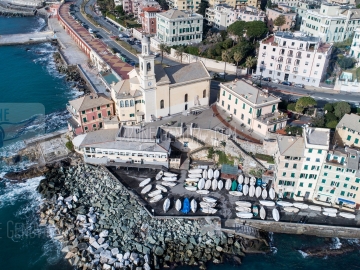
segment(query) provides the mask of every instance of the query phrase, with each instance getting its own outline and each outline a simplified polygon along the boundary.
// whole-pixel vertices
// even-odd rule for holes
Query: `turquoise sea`
[[[0,269],[53,269],[72,269],[63,258],[60,244],[51,238],[53,228],[39,228],[38,223],[38,215],[37,210],[41,199],[35,190],[41,178],[29,179],[26,183],[11,184],[5,180],[0,180]],[[66,127],[66,114],[64,107],[68,99],[76,97],[79,93],[73,89],[55,69],[51,56],[54,49],[50,44],[39,44],[41,45],[0,47],[0,103],[24,103],[35,102],[44,104],[46,115],[44,123],[31,124],[25,132],[30,131],[49,132]],[[317,269],[336,270],[346,267],[352,269],[360,269],[359,250],[360,243],[356,240],[328,239],[306,236],[271,234],[271,240],[272,252],[265,255],[247,255],[243,260],[243,265],[234,267],[231,263],[220,265],[209,264],[207,269],[245,269],[249,270],[256,269]],[[0,35],[36,31],[41,30],[45,24],[44,20],[40,18],[10,18],[0,17]],[[356,251],[336,257],[311,258],[299,250],[309,247],[325,247],[335,249],[348,244],[355,245]],[[0,156],[6,156],[14,152],[21,147],[22,143],[20,139],[11,142],[11,144],[0,149]],[[8,166],[0,162],[0,178],[5,172],[21,169],[30,164],[23,162],[15,166]],[[177,269],[197,269],[192,267],[180,267]]]

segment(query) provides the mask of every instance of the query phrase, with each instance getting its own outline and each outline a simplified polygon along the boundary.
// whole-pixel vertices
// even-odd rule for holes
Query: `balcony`
[[[299,72],[297,70],[293,70],[293,73],[296,74]]]
[[[286,55],[289,57],[293,57],[293,56],[292,52],[291,54]]]
[[[66,108],[72,116],[74,116],[77,120],[79,117],[79,116],[77,112],[73,109],[69,103],[67,103],[66,106]]]
[[[273,112],[275,113],[270,113],[263,115],[257,117],[257,120],[267,125],[271,125],[276,123],[283,122],[288,120],[288,115],[280,112]]]
[[[297,58],[301,59],[302,58],[301,54],[297,54],[296,57]]]

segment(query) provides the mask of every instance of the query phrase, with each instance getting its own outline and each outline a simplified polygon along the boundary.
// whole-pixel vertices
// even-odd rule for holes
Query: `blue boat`
[[[242,184],[238,184],[237,189],[237,191],[241,192],[243,187]]]
[[[256,186],[261,186],[262,184],[262,179],[260,178],[258,178],[256,182]]]
[[[236,191],[237,190],[237,186],[238,184],[236,180],[233,180],[231,188],[231,191]]]
[[[185,198],[183,203],[183,207],[181,211],[182,213],[187,214],[190,212],[190,203],[188,198]]]

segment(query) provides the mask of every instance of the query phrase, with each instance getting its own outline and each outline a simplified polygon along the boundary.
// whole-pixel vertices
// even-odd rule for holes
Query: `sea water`
[[[11,184],[5,180],[0,181],[0,269],[72,269],[63,258],[60,243],[52,238],[55,228],[39,226],[38,207],[42,199],[35,190],[42,177],[37,177],[22,183]],[[44,104],[46,116],[45,122],[29,129],[49,132],[66,127],[67,114],[64,108],[67,101],[79,95],[65,80],[63,76],[56,71],[52,56],[55,49],[51,44],[46,43],[37,45],[0,47],[0,103],[7,102],[26,103],[35,102]],[[357,240],[328,239],[306,236],[270,234],[270,243],[272,252],[268,254],[246,255],[241,266],[234,266],[231,262],[221,265],[209,264],[207,268],[212,270],[219,269],[225,270],[230,269],[285,269],[317,269],[335,270],[347,267],[356,269],[360,267],[359,252],[359,244]],[[22,33],[41,30],[45,25],[44,20],[36,17],[24,18],[10,18],[0,17],[0,34],[7,34]],[[356,251],[336,257],[312,258],[302,250],[308,247],[326,246],[332,249],[340,248],[344,244],[350,244],[356,247]],[[13,141],[10,145],[0,149],[0,156],[6,156],[16,152],[22,145],[21,138]],[[13,167],[0,162],[0,179],[6,172],[25,168],[31,164],[23,162]],[[179,267],[179,269],[198,269],[195,267]]]

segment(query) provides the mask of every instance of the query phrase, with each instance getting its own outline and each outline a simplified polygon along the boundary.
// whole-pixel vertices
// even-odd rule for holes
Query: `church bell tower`
[[[140,84],[143,90],[147,90],[154,89],[156,85],[156,82],[154,68],[154,62],[155,56],[150,54],[150,42],[148,37],[143,37],[142,40],[142,52],[139,56],[138,54],[139,60],[139,64],[140,76],[139,81],[140,79]]]

